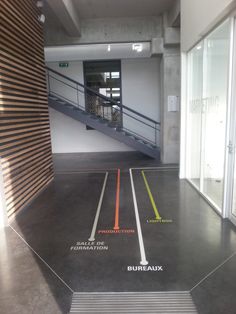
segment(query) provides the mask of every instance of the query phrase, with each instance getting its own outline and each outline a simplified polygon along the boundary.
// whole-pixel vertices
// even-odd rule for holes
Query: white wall
[[[77,97],[79,97],[79,102],[80,106],[84,107],[85,106],[84,95],[83,93],[77,93],[77,89],[72,88],[77,86],[71,82],[71,87],[66,85],[63,85],[63,92],[62,94],[62,88],[61,90],[62,84],[55,79],[57,79],[61,79],[60,77],[53,73],[49,74],[56,78],[50,78],[50,87],[52,90],[54,92],[61,96],[61,95],[71,101],[77,103]],[[47,63],[49,67],[62,74],[69,77],[74,80],[79,82],[84,83],[83,66],[83,62],[79,61],[74,61],[69,63],[69,67],[67,68],[60,68],[58,62],[53,62]]]
[[[225,16],[231,11],[236,4],[236,0],[181,0],[181,46],[182,51],[187,51],[198,41],[217,23]]]
[[[85,125],[51,108],[49,109],[50,116],[50,120],[52,143],[52,149],[53,153],[65,153],[88,152],[101,152],[122,151],[126,151],[133,150],[124,144],[110,138],[95,130],[87,130]]]
[[[155,120],[160,121],[160,58],[145,58],[143,59],[129,59],[121,61],[122,74],[122,96],[124,105],[132,108],[146,115]],[[108,151],[128,151],[133,149],[94,130],[86,130],[85,125],[66,116],[54,110],[50,110],[50,117],[53,153],[91,152]],[[82,83],[84,82],[83,71],[83,64],[80,60],[75,62],[70,62],[68,68],[59,68],[58,63],[48,63],[48,66]],[[68,88],[64,91],[68,98],[72,97]],[[143,132],[146,131],[142,124]]]
[[[154,120],[160,122],[160,64],[161,58],[145,58],[143,59],[130,59],[122,60],[121,66],[122,72],[122,95],[123,105],[133,109]],[[138,133],[141,131],[144,136],[151,140],[155,141],[154,131],[153,129],[138,122],[133,119],[128,117],[124,113],[123,119],[124,127],[130,128]],[[155,126],[150,121],[150,125]]]

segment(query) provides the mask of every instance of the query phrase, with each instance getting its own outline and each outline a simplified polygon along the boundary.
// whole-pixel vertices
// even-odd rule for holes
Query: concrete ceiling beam
[[[176,1],[172,7],[167,14],[168,26],[171,27],[180,27],[180,8],[181,10],[180,0],[176,0]]]
[[[80,27],[80,23],[77,11],[73,4],[72,0],[47,0],[48,3],[51,8],[60,21],[66,31],[70,37],[79,37],[81,36]]]

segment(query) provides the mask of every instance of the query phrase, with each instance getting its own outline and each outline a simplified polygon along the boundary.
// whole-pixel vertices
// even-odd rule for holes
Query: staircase
[[[76,81],[47,67],[48,91],[49,91],[48,98],[50,107],[80,122],[135,149],[153,158],[160,159],[160,150],[157,144],[159,137],[160,128],[160,123],[136,111],[121,104]]]

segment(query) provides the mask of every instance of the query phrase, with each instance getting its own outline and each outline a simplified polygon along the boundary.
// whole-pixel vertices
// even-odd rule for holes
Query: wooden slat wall
[[[53,179],[51,144],[49,119],[44,62],[43,39],[42,25],[38,20],[38,15],[42,14],[36,6],[36,0],[0,0],[0,155],[3,172],[8,216],[11,217],[22,208]]]

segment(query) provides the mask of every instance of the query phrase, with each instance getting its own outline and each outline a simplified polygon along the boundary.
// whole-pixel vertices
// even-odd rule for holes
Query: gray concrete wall
[[[178,49],[169,49],[165,51],[162,59],[161,66],[162,79],[161,86],[162,93],[161,100],[161,159],[163,163],[179,163],[180,127],[180,112],[168,112],[168,96],[173,95],[180,96],[180,54]]]
[[[53,17],[53,16],[47,20],[45,27],[45,46],[91,43],[121,42],[145,41],[149,41],[153,38],[162,37],[162,17],[148,17],[126,18],[119,18],[89,19],[81,20],[80,24],[81,30],[81,37],[69,37],[60,22]]]

